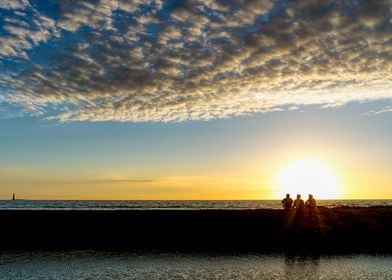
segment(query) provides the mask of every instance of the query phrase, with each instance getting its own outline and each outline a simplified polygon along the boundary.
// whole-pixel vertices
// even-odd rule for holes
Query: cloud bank
[[[30,113],[59,121],[164,121],[205,120],[252,113],[290,109],[301,105],[340,106],[347,103],[383,99],[392,100],[392,0],[369,1],[307,0],[294,1],[266,0],[186,0],[177,2],[158,0],[77,0],[50,1],[4,0],[0,2],[0,105],[21,106]]]

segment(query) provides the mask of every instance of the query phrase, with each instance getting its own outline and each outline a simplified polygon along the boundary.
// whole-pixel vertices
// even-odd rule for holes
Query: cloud
[[[28,6],[29,6],[29,4],[28,0],[2,0],[0,3],[0,8],[3,9],[23,9]]]
[[[0,48],[0,57],[16,57],[29,60],[26,50],[32,49],[41,43],[47,42],[52,36],[58,35],[55,26],[55,21],[49,17],[41,13],[31,6],[28,1],[5,1],[0,4],[0,15],[1,13],[1,8],[5,10],[4,15],[1,16],[0,35],[1,35]]]
[[[392,5],[390,1],[328,1],[305,0],[297,1],[265,0],[253,1],[187,0],[173,6],[171,1],[115,1],[109,0],[91,1],[85,0],[73,1],[55,1],[57,15],[51,14],[37,1],[4,2],[0,8],[7,16],[2,18],[0,53],[0,65],[5,66],[0,74],[0,101],[15,106],[22,106],[33,114],[60,121],[164,121],[205,120],[252,113],[274,111],[306,105],[319,105],[323,107],[341,106],[349,102],[392,98]]]
[[[78,30],[82,26],[88,25],[96,29],[110,29],[114,26],[112,26],[113,13],[116,11],[123,11],[131,13],[135,12],[139,10],[140,5],[145,4],[151,4],[151,1],[145,1],[135,0],[131,1],[123,0],[111,0],[99,1],[85,0],[81,1],[67,0],[58,1],[58,2],[61,13],[60,14],[59,26],[65,30],[74,31]]]
[[[94,184],[98,183],[99,184],[103,183],[105,184],[112,183],[110,184],[123,183],[131,183],[129,184],[136,183],[152,183],[155,181],[151,179],[107,179],[105,180],[93,180],[87,181],[87,183]]]
[[[30,167],[32,168],[20,168],[0,165],[0,175],[2,178],[2,182],[4,187],[12,185],[25,184],[37,185],[41,186],[48,185],[50,186],[55,185],[77,185],[81,186],[100,185],[126,185],[130,186],[142,184],[152,184],[161,180],[161,178],[134,178],[122,175],[122,176],[110,174],[104,174],[103,178],[101,174],[99,176],[93,175],[88,175],[84,177],[80,177],[68,174],[49,174],[45,171],[38,168]]]
[[[367,112],[366,115],[377,115],[385,113],[392,112],[392,106],[387,106],[379,110],[372,110]]]

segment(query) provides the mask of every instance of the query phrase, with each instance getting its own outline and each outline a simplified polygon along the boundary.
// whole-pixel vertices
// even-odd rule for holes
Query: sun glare
[[[317,160],[313,159],[301,159],[289,163],[280,170],[277,177],[276,182],[279,197],[289,193],[293,196],[297,194],[301,194],[303,198],[306,198],[308,194],[312,194],[317,198],[338,198],[341,194],[341,186],[338,177],[328,166]]]

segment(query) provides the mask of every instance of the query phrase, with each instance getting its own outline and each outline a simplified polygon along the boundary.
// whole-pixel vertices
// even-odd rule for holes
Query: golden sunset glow
[[[329,167],[325,164],[317,159],[306,158],[304,159],[295,160],[286,164],[278,173],[276,180],[277,190],[281,196],[289,192],[293,196],[300,193],[304,198],[309,194],[313,194],[318,198],[336,198],[341,196],[342,188],[338,175]]]

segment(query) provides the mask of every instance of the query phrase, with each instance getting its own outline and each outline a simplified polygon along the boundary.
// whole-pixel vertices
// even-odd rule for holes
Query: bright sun
[[[280,170],[276,179],[276,184],[278,188],[279,197],[289,193],[293,197],[297,194],[301,194],[302,198],[306,198],[308,194],[313,194],[317,200],[317,198],[338,198],[341,194],[341,187],[338,176],[329,168],[320,161],[306,158],[304,159],[293,161],[286,165]]]

